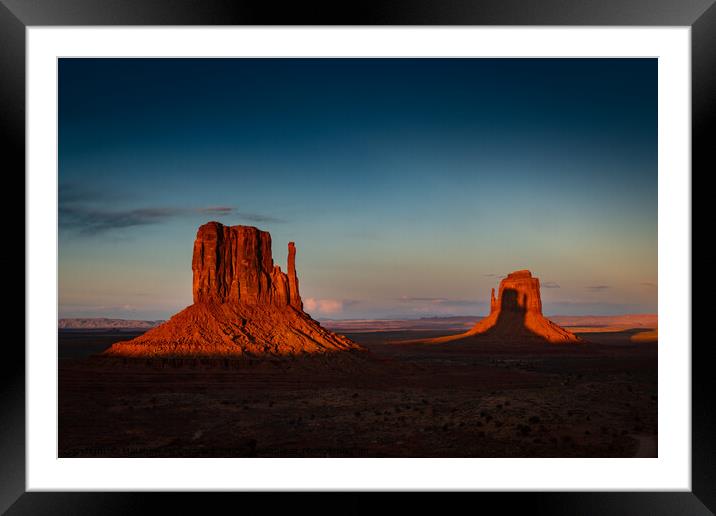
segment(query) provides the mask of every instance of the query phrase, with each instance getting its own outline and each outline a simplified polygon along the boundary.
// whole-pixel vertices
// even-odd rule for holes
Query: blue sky
[[[287,241],[295,240],[301,290],[310,314],[320,318],[402,317],[485,314],[490,291],[507,272],[527,267],[542,280],[546,314],[600,314],[657,311],[657,61],[653,59],[60,59],[59,84],[60,315],[164,319],[191,303],[191,252],[197,226],[208,221],[254,225],[273,234],[274,260],[285,268]]]

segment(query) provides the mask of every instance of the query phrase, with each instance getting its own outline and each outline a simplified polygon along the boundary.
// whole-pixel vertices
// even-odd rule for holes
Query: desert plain
[[[418,321],[376,321],[371,329],[367,322],[334,324],[368,351],[341,355],[233,362],[180,360],[108,361],[91,357],[117,342],[146,330],[61,330],[59,334],[59,457],[657,457],[657,344],[653,341],[642,342],[633,338],[648,331],[640,325],[628,330],[615,326],[581,326],[584,344],[555,346],[550,344],[503,347],[500,343],[400,344],[394,342],[456,333],[453,320],[433,320],[421,325]]]

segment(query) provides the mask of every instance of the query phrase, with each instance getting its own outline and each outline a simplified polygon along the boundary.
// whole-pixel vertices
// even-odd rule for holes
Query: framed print
[[[353,512],[372,510],[381,500],[359,491],[527,492],[504,503],[509,512],[527,504],[545,513],[706,514],[714,508],[713,424],[708,397],[708,350],[692,339],[691,171],[709,164],[707,131],[713,124],[716,8],[710,5],[575,4],[574,10],[540,4],[539,12],[506,4],[370,7],[352,17],[329,10],[272,13],[251,4],[139,5],[7,3],[2,7],[5,133],[13,166],[26,177],[26,344],[15,375],[4,378],[3,506],[11,514],[90,511],[119,513],[153,496],[145,491],[354,491],[346,498]]]

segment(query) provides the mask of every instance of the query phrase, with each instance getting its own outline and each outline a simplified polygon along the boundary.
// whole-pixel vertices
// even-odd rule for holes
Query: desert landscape
[[[658,255],[658,60],[653,58],[497,58],[435,57],[58,58],[57,302],[57,332],[58,382],[58,456],[68,457],[657,457],[659,260]]]
[[[652,315],[586,318],[561,316],[564,328],[542,315],[539,280],[525,270],[509,273],[491,295],[490,314],[478,320],[467,318],[373,321],[326,321],[325,328],[303,311],[295,265],[296,245],[289,244],[288,274],[272,263],[270,234],[251,227],[222,225],[213,221],[198,229],[192,262],[194,304],[167,321],[126,322],[96,321],[62,320],[59,333],[59,457],[657,457],[657,365],[656,318]]]

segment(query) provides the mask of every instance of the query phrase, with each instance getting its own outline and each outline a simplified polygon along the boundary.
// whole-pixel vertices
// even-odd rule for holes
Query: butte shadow
[[[508,345],[537,343],[550,344],[575,344],[584,342],[579,337],[544,317],[542,311],[539,279],[533,276],[529,270],[519,270],[511,273],[500,282],[497,299],[493,288],[491,294],[491,309],[489,315],[475,324],[471,329],[463,333],[427,339],[403,341],[399,343],[419,343],[436,344],[461,341],[466,342],[490,342]]]
[[[365,350],[359,345],[346,337],[327,330],[303,311],[295,267],[295,246],[292,241],[288,246],[288,274],[273,263],[270,233],[248,226],[225,226],[217,222],[209,222],[199,228],[193,250],[193,304],[172,317],[166,322],[131,340],[118,342],[102,353],[103,357],[126,358],[215,358],[228,359],[325,355]]]

